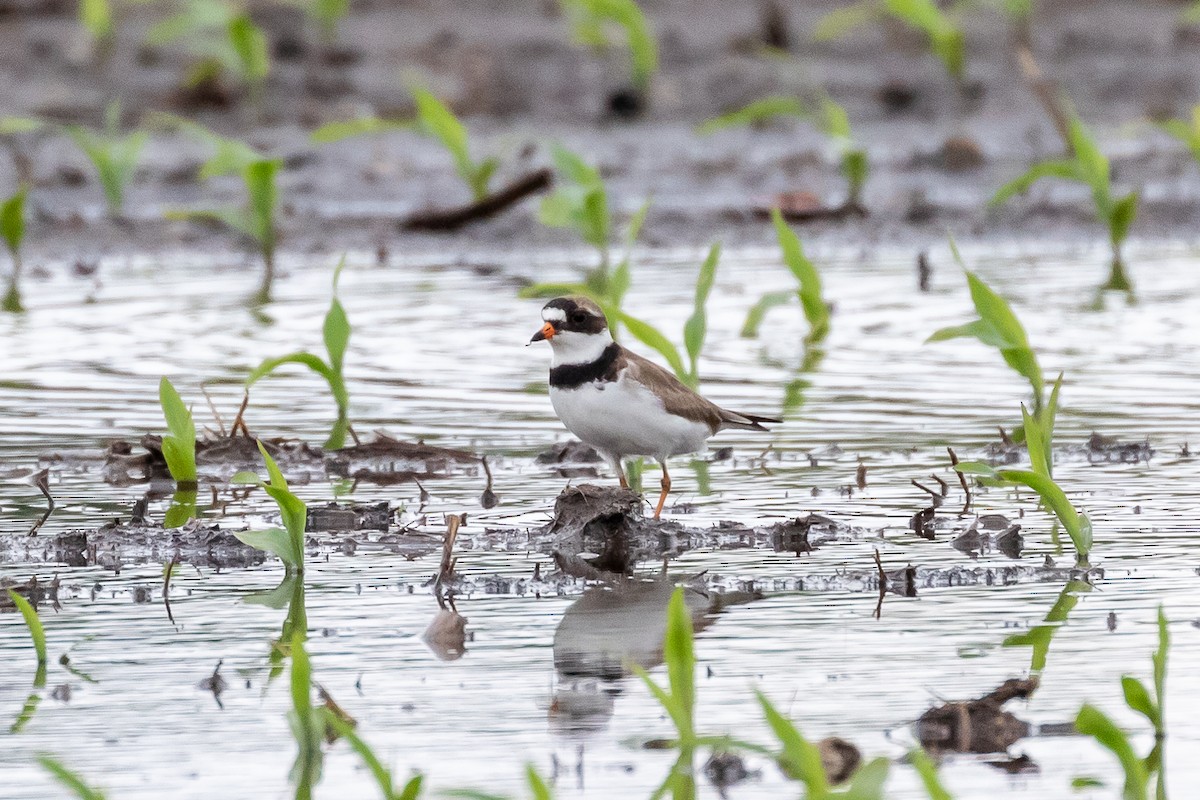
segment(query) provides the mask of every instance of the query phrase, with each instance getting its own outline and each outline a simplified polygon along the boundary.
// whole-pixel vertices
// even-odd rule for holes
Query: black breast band
[[[616,376],[608,374],[620,352],[619,344],[615,342],[609,344],[597,359],[589,363],[561,365],[550,369],[549,382],[551,387],[563,389],[574,389],[586,383],[597,381],[610,382],[616,380]]]

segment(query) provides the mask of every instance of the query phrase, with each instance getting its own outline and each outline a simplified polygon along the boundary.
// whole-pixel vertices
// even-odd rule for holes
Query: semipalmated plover
[[[624,456],[652,456],[662,467],[661,492],[653,517],[658,520],[671,486],[666,461],[669,457],[704,450],[707,439],[726,427],[767,431],[760,423],[779,423],[777,418],[728,411],[707,400],[680,382],[671,372],[614,342],[602,309],[585,297],[562,297],[549,301],[542,310],[543,326],[532,338],[530,343],[545,340],[551,344],[550,397],[555,412],[570,432],[597,450],[617,472],[622,487],[628,488],[622,463]]]

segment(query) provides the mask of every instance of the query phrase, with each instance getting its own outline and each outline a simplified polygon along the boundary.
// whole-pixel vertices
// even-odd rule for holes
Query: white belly
[[[639,384],[623,379],[616,382],[586,384],[574,389],[550,388],[550,398],[558,417],[576,437],[606,454],[618,457],[641,455],[664,459],[669,456],[696,452],[704,449],[706,440],[712,433],[707,425],[667,413],[657,397]]]

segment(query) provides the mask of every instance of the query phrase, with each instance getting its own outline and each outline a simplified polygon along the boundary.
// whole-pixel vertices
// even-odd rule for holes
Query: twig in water
[[[504,188],[470,204],[452,209],[435,209],[418,212],[410,216],[401,223],[401,228],[407,230],[454,231],[471,222],[491,217],[528,196],[543,191],[551,186],[553,180],[552,171],[543,168],[515,181]]]
[[[963,472],[959,470],[955,469],[965,496],[964,506],[959,516],[966,516],[969,512],[972,502],[972,497],[968,483]],[[957,467],[959,460],[956,454],[952,448],[947,447],[947,451],[949,455],[953,467]]]
[[[911,484],[929,494],[933,499],[934,508],[940,506],[942,502],[942,494],[922,484],[915,479],[910,479]]]
[[[230,432],[230,436],[236,436],[238,431],[239,427],[247,438],[253,438],[250,433],[244,421],[244,414],[249,402],[249,396],[248,391],[244,393],[243,400],[236,416]]]
[[[205,398],[211,413],[218,426],[219,432],[222,438],[226,438],[227,434],[223,420],[216,407],[204,384],[201,384],[200,388]]]
[[[887,590],[888,582],[887,576],[882,566],[880,555],[878,549],[874,549],[874,559],[878,570],[879,590],[879,594],[876,608],[874,614],[874,618],[878,620],[881,618],[882,604]]]
[[[175,623],[170,604],[169,596],[170,584],[175,566],[179,563],[180,557],[179,551],[177,549],[171,561],[167,563],[164,569],[164,580],[162,594],[164,604],[168,618],[173,626]],[[218,670],[220,665],[218,663]]]
[[[948,485],[940,476],[931,473],[930,477],[940,485],[940,493],[942,497],[948,496]]]
[[[38,531],[48,519],[55,509],[56,505],[49,488],[48,481],[48,469],[43,469],[31,478],[33,485],[37,487],[48,501],[48,507],[46,511],[38,521],[31,528],[28,535],[32,536],[36,535]]]
[[[452,578],[456,560],[453,556],[453,549],[462,520],[460,515],[448,514],[446,518],[447,526],[443,544],[443,554],[438,573],[435,580],[434,587],[435,596],[441,608],[447,609],[446,600],[443,596],[442,589],[443,583]]]

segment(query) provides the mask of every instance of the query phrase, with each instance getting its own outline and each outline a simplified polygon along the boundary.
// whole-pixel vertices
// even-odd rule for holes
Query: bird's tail
[[[767,431],[762,423],[782,423],[781,419],[772,417],[736,412],[721,408],[721,427]]]

